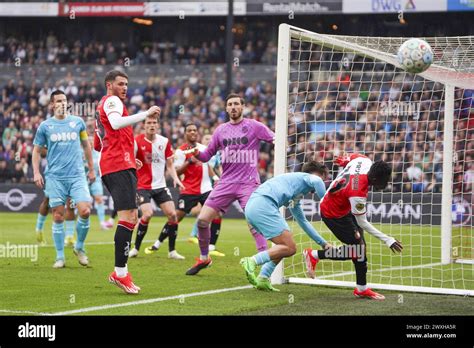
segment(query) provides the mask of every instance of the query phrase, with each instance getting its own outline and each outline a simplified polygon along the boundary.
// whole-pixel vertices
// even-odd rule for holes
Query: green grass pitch
[[[70,248],[66,250],[66,268],[58,270],[52,268],[55,255],[51,237],[51,215],[44,226],[48,245],[38,249],[38,258],[35,262],[27,258],[0,257],[0,315],[17,315],[41,313],[60,313],[80,315],[352,315],[472,315],[474,299],[462,296],[403,293],[396,291],[381,291],[387,298],[382,302],[360,300],[352,297],[352,289],[288,284],[277,286],[282,291],[278,293],[261,292],[249,287],[223,292],[197,294],[203,292],[249,286],[239,263],[240,257],[255,254],[255,245],[244,221],[224,219],[217,248],[227,255],[222,258],[214,257],[212,267],[193,277],[184,274],[199,253],[198,246],[186,242],[194,219],[188,218],[181,222],[176,249],[187,258],[183,262],[167,259],[167,241],[155,255],[145,255],[142,250],[155,239],[164,223],[164,219],[155,217],[151,222],[139,258],[129,260],[129,267],[136,283],[143,289],[138,296],[127,295],[106,280],[113,267],[113,231],[99,231],[96,215],[91,218],[91,229],[85,244],[90,260],[90,266],[86,268],[79,265]],[[392,270],[379,272],[369,269],[369,282],[386,281],[425,285],[435,286],[442,280],[445,286],[458,286],[460,281],[472,288],[472,266],[465,266],[470,268],[470,280],[467,267],[462,270],[437,268],[431,269],[417,268],[406,271]],[[423,238],[437,238],[432,231],[415,230],[408,239],[405,231],[399,236],[405,244],[407,257],[390,255],[390,250],[376,241],[370,244],[369,257],[379,258],[380,267],[402,265],[416,265],[436,258],[437,249],[433,249],[429,255],[421,247],[424,243]],[[0,245],[35,244],[35,227],[36,214],[21,213],[0,213]],[[337,266],[330,262],[320,270],[323,275],[353,270],[351,262],[344,262]],[[293,261],[286,262],[286,270],[302,276],[301,257],[299,253]],[[309,243],[297,232],[295,239],[304,247]],[[354,280],[352,274],[334,279],[341,280]],[[324,236],[330,240],[335,241],[328,232],[323,230]]]

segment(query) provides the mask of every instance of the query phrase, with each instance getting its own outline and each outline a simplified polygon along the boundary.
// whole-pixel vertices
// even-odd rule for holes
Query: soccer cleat
[[[252,257],[245,257],[240,260],[240,264],[244,269],[246,273],[247,278],[250,284],[254,286],[258,285],[257,284],[257,279],[255,275],[256,264]]]
[[[209,255],[213,256],[224,257],[225,255],[225,254],[216,250],[212,250],[214,251],[209,251]]]
[[[206,260],[201,260],[200,258],[196,258],[196,262],[191,268],[187,270],[186,275],[195,275],[200,272],[199,271],[212,265],[212,261],[210,257]]]
[[[117,286],[122,289],[125,293],[132,294],[138,294],[138,293],[141,289],[133,283],[132,277],[131,276],[129,272],[125,277],[118,277],[115,271],[110,274],[109,278],[109,282],[116,285]]]
[[[36,231],[36,238],[39,245],[42,246],[46,245],[46,240],[45,242],[44,236],[42,231]]]
[[[188,237],[188,242],[194,244],[198,244],[199,242],[198,238],[196,237],[190,237],[189,239]]]
[[[256,281],[256,285],[255,288],[259,290],[266,291],[270,291],[277,292],[281,291],[278,289],[273,287],[269,279],[267,278],[258,277]]]
[[[112,226],[107,222],[104,222],[100,223],[101,230],[108,230],[114,226],[112,224]]]
[[[132,248],[132,251],[131,249],[128,256],[131,258],[134,258],[138,256],[139,251],[135,248]]]
[[[89,262],[88,258],[83,250],[78,250],[74,248],[73,251],[73,252],[77,257],[80,265],[81,264],[83,266],[88,266]]]
[[[66,236],[65,239],[65,244],[63,244],[67,247],[72,247],[74,246],[76,241],[75,240],[73,236]]]
[[[382,295],[374,291],[369,288],[363,291],[359,291],[356,287],[353,293],[354,295],[355,296],[359,298],[367,298],[375,300],[385,300],[385,296]]]
[[[168,258],[178,260],[184,260],[185,258],[185,257],[181,255],[175,250],[174,250],[170,252],[169,251]]]
[[[105,225],[109,228],[113,228],[114,226],[115,220],[111,218],[105,222]]]
[[[158,248],[153,245],[144,249],[145,253],[145,254],[149,255],[154,253],[159,250],[159,246]]]
[[[65,267],[65,261],[63,259],[60,259],[56,260],[52,267],[56,269],[63,268]]]
[[[312,254],[312,249],[310,248],[306,248],[303,252],[304,264],[305,262],[306,270],[306,275],[310,278],[315,278],[315,270],[316,266],[319,261],[319,260],[315,258]]]

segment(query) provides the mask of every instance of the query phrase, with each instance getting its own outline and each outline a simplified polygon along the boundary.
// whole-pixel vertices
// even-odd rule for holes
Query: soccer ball
[[[417,38],[413,38],[404,42],[400,47],[398,51],[398,60],[404,70],[411,73],[419,73],[423,72],[429,68],[433,61],[433,52],[429,44],[425,41]]]

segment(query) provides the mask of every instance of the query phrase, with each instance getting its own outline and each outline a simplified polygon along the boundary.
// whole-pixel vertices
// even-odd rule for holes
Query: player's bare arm
[[[178,176],[177,172],[175,166],[174,168],[173,158],[168,158],[166,162],[167,169],[173,179],[174,187],[178,186],[182,189],[184,189],[185,188]]]
[[[92,183],[94,182],[96,178],[94,168],[92,153],[91,147],[89,142],[88,139],[84,139],[80,141],[83,147],[84,153],[87,163],[88,169],[89,167],[88,176],[89,182]]]
[[[37,186],[42,189],[44,186],[44,180],[40,172],[40,165],[41,151],[41,147],[37,145],[35,145],[33,149],[32,160],[33,169],[34,175],[34,181]]]

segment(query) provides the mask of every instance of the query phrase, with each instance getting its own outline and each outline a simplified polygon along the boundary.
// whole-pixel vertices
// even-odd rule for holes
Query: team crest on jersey
[[[146,146],[141,146],[141,149],[144,151],[146,148]]]
[[[248,131],[248,127],[247,126],[243,126],[241,130],[242,130],[243,133],[247,133]]]
[[[71,128],[75,128],[75,127],[77,123],[73,121],[71,121],[70,123],[69,121],[69,125]]]
[[[159,145],[158,148],[161,152],[163,149],[163,145]]]
[[[365,208],[365,204],[361,203],[357,203],[356,205],[356,209],[359,211],[361,211]]]

